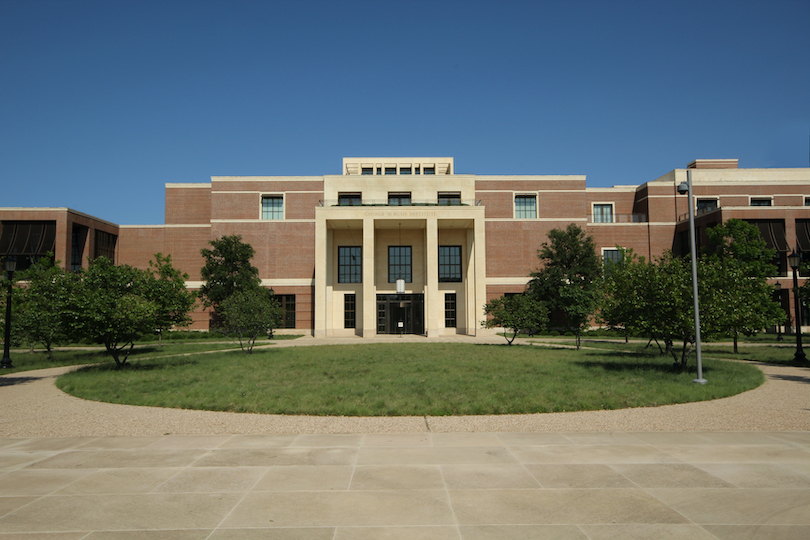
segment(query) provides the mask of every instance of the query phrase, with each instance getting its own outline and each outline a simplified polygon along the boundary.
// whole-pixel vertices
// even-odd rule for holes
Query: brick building
[[[485,302],[504,293],[522,291],[539,262],[535,254],[551,229],[577,223],[593,237],[604,259],[616,258],[619,245],[651,258],[671,249],[680,254],[688,251],[687,197],[677,194],[677,186],[686,179],[686,169],[678,169],[639,186],[587,188],[585,176],[457,174],[452,158],[344,158],[341,174],[318,176],[212,177],[210,183],[166,184],[165,224],[156,226],[116,225],[64,208],[0,208],[0,257],[16,253],[22,260],[53,250],[68,268],[86,267],[88,258],[113,254],[116,262],[145,268],[156,251],[171,255],[175,265],[190,275],[189,288],[200,287],[201,250],[209,240],[237,233],[257,251],[253,261],[265,286],[272,287],[285,304],[287,331],[310,332],[318,336],[412,333],[435,335],[479,332]],[[756,223],[769,245],[778,251],[779,274],[771,280],[784,286],[778,297],[789,313],[791,277],[785,255],[796,246],[810,254],[810,169],[739,169],[736,160],[696,160],[686,167],[692,170],[699,242],[705,242],[705,228],[733,217]],[[195,312],[193,328],[208,328],[208,313]]]

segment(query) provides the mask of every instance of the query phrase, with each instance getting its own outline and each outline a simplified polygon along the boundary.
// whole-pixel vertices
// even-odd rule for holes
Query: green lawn
[[[37,350],[32,353],[27,351],[13,350],[10,355],[14,368],[0,371],[0,375],[10,373],[72,365],[106,363],[113,365],[113,361],[102,346],[72,346],[55,350],[53,354],[54,359],[50,361],[45,351]],[[214,343],[165,343],[159,347],[157,343],[136,345],[129,357],[129,361],[184,354],[194,354],[203,352],[238,348],[238,344],[228,342]]]
[[[739,343],[737,355],[733,351],[733,346],[729,343],[714,343],[710,342],[702,344],[702,355],[704,360],[714,358],[723,359],[756,361],[777,364],[792,364],[796,349],[795,340],[791,343],[786,341],[781,343],[764,343],[756,341]],[[583,340],[583,347],[590,349],[596,348],[614,351],[628,351],[635,354],[648,355],[656,355],[659,347],[653,342],[648,348],[646,340],[634,340],[628,343],[607,338],[591,338]],[[544,342],[544,338],[531,338],[530,342],[540,343]],[[694,350],[690,357],[690,364],[695,364],[695,355]],[[553,341],[546,339],[546,343],[559,343],[559,338]],[[810,355],[810,349],[805,349],[806,354]],[[574,344],[573,337],[570,344]]]
[[[628,354],[616,351],[573,350],[526,346],[400,343],[276,348],[260,349],[249,355],[234,351],[161,358],[140,357],[130,368],[119,370],[109,363],[90,366],[58,378],[57,385],[65,391],[82,398],[119,403],[179,408],[261,413],[364,416],[506,414],[627,408],[714,399],[753,389],[764,382],[763,374],[751,364],[704,359],[704,374],[710,383],[704,386],[692,383],[695,373],[674,373],[670,356]]]

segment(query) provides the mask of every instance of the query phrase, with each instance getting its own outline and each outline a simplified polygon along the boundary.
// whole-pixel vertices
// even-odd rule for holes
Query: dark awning
[[[9,255],[35,257],[42,256],[55,250],[56,221],[3,221],[0,237],[0,255],[4,256]]]
[[[810,220],[796,220],[796,230],[797,240],[800,251],[805,252],[810,252]]]
[[[779,252],[785,252],[790,251],[786,239],[785,225],[783,220],[749,220],[749,223],[757,226],[763,239],[765,240],[768,248],[773,249]]]

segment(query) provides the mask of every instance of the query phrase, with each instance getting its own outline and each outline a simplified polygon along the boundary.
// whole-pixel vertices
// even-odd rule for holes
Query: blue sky
[[[810,1],[727,1],[412,1],[0,0],[0,206],[69,207],[120,224],[163,224],[164,183],[207,182],[213,175],[339,175],[342,156],[454,156],[456,172],[482,174],[585,174],[591,187],[644,183],[699,158],[739,158],[741,167],[808,167],[810,154]]]

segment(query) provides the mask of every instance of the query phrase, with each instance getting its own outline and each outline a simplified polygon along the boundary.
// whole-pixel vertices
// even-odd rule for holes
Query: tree
[[[221,331],[228,334],[235,334],[239,341],[242,352],[251,353],[256,340],[262,334],[266,335],[280,324],[284,313],[283,309],[270,290],[261,288],[237,291],[221,302],[220,307],[220,314],[223,324]]]
[[[575,333],[577,348],[581,347],[581,335],[583,328],[588,325],[598,305],[601,293],[600,288],[602,269],[602,262],[596,253],[595,244],[592,237],[586,235],[580,227],[572,223],[565,229],[552,229],[548,234],[549,242],[543,243],[537,257],[543,262],[543,268],[530,274],[532,278],[529,284],[529,293],[537,301],[546,305],[554,322],[558,322]]]
[[[157,308],[156,330],[159,334],[159,341],[162,345],[162,338],[163,332],[174,327],[188,326],[191,322],[189,314],[196,300],[196,295],[186,289],[185,282],[190,276],[173,267],[171,255],[165,256],[160,253],[156,253],[153,261],[149,260],[149,271],[154,279],[148,282],[152,289],[148,293],[149,298],[154,302]]]
[[[205,248],[200,251],[206,262],[201,271],[201,276],[204,282],[200,289],[199,294],[205,306],[213,308],[216,314],[221,303],[237,291],[258,289],[261,282],[257,269],[249,263],[255,252],[251,245],[243,242],[241,235],[224,236],[210,241],[211,249]]]
[[[770,326],[781,323],[785,317],[784,311],[773,299],[774,288],[767,283],[767,278],[777,274],[777,267],[773,264],[775,250],[768,248],[757,227],[742,220],[731,219],[707,230],[710,245],[708,253],[702,257],[707,280],[714,279],[714,283],[708,282],[705,293],[708,316],[707,323],[713,325],[718,334],[732,335],[734,344],[734,353],[738,353],[738,338],[740,334],[751,336]]]
[[[504,328],[504,335],[508,345],[512,343],[521,330],[532,330],[544,328],[548,320],[547,311],[544,305],[538,302],[526,293],[495,298],[484,306],[485,314],[489,316],[482,324],[485,328],[491,328],[496,326]],[[512,330],[511,338],[506,330]]]
[[[125,365],[136,340],[143,335],[153,332],[158,326],[158,305],[150,298],[154,288],[149,282],[154,279],[149,272],[126,265],[115,265],[103,256],[91,261],[88,269],[80,275],[64,313],[71,335],[77,339],[88,338],[95,342],[103,344],[119,368]]]
[[[21,273],[20,280],[27,282],[27,286],[19,288],[16,293],[20,299],[20,310],[14,317],[15,325],[22,338],[32,345],[39,342],[44,346],[50,360],[53,360],[53,347],[68,340],[68,330],[64,324],[63,313],[67,305],[76,280],[75,275],[64,270],[54,261],[52,253],[38,259],[29,269]]]

